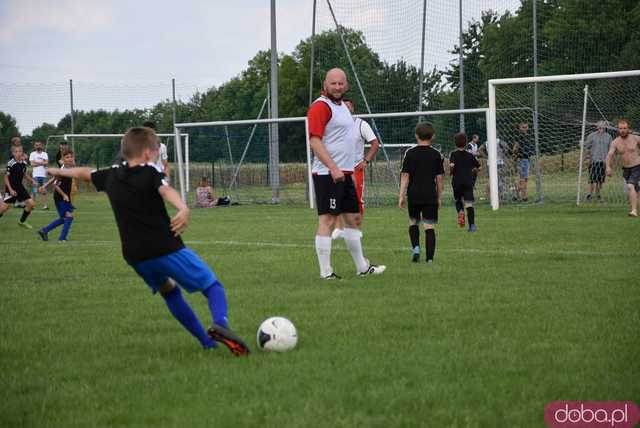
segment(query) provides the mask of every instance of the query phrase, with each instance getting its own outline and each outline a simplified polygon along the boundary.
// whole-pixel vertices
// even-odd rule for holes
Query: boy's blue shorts
[[[65,213],[68,212],[73,213],[74,209],[73,205],[69,202],[62,201],[58,201],[55,203],[56,209],[61,219],[65,217]]]
[[[132,267],[138,273],[152,290],[154,294],[166,283],[169,277],[190,293],[198,291],[203,291],[211,286],[217,279],[212,270],[191,250],[185,247],[170,254],[141,262]]]

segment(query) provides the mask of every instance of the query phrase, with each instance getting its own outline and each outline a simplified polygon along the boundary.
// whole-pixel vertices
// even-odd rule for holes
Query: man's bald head
[[[344,94],[348,89],[348,85],[346,73],[342,69],[338,68],[331,68],[326,74],[324,82],[324,90],[327,97],[336,102],[339,102],[342,98]]]

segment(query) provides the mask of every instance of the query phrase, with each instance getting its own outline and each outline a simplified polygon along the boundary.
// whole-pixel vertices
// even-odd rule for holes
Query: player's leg
[[[38,193],[41,201],[42,206],[44,210],[48,210],[46,188],[45,188],[43,193],[38,192],[36,188],[36,193]],[[44,185],[46,178],[44,177],[36,177],[35,179],[38,185],[38,189]],[[34,193],[34,202],[36,198]]]
[[[426,253],[426,263],[433,263],[436,249],[436,241],[435,226],[438,221],[438,206],[435,204],[424,206],[422,212],[423,223],[425,231]]]
[[[13,199],[10,194],[8,198],[5,195],[5,200],[1,201],[0,202],[0,217],[2,217],[6,211],[8,211],[11,207],[12,202],[10,201]]]
[[[334,240],[336,239],[340,239],[344,238],[344,225],[342,224],[342,220],[340,216],[336,216],[335,226],[331,234],[331,238]]]
[[[418,262],[421,250],[419,237],[420,233],[418,224],[420,221],[420,211],[419,207],[415,207],[410,203],[408,204],[409,218],[409,227],[408,231],[412,250],[412,262]]]
[[[25,206],[18,224],[23,227],[28,229],[32,229],[32,226],[26,222],[27,219],[31,213],[35,206],[35,201],[33,200],[25,189],[23,189],[18,191],[19,195],[18,197],[18,201],[22,200],[25,202]],[[24,192],[24,193],[21,200],[20,192]]]
[[[453,192],[455,201],[455,205],[457,216],[457,222],[460,228],[465,226],[464,202],[463,199],[464,193],[461,185],[453,186]]]
[[[473,204],[475,200],[474,194],[472,186],[466,186],[464,190],[463,198],[464,202],[464,206],[466,210],[469,227],[468,230],[470,232],[474,232],[478,230],[475,224],[475,210]]]
[[[64,224],[65,212],[64,208],[61,204],[57,203],[56,205],[56,209],[58,212],[59,217],[46,226],[42,228],[37,232],[40,237],[43,241],[48,241],[48,233],[53,230],[59,226]]]
[[[59,237],[59,241],[66,241],[72,223],[74,219],[72,213],[72,209],[67,209],[64,214],[63,221],[63,228]]]
[[[339,213],[338,208],[338,194],[343,183],[334,183],[330,175],[314,175],[313,179],[316,198],[316,204],[318,215],[318,225],[315,238],[315,245],[320,271],[320,276],[325,279],[335,279],[339,278],[333,271],[331,264],[331,250],[332,244],[331,234],[335,226],[336,218]]]

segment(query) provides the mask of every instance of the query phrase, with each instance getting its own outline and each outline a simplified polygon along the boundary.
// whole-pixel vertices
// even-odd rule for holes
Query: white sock
[[[320,266],[320,276],[325,277],[332,274],[333,270],[330,264],[331,256],[331,251],[332,241],[331,237],[326,236],[322,236],[316,235],[315,240],[315,246],[319,264]]]
[[[361,242],[362,233],[358,229],[346,228],[344,230],[344,238],[346,246],[349,251],[356,266],[358,272],[363,272],[367,270],[369,266],[368,260],[364,258]]]
[[[332,233],[330,237],[334,240],[344,238],[344,230],[342,229],[335,228]]]

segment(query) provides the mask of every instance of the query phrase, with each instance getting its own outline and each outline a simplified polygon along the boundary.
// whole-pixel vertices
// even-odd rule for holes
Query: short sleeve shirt
[[[407,192],[407,196],[410,203],[415,204],[436,204],[438,200],[437,197],[436,176],[444,174],[444,170],[443,159],[441,153],[431,146],[425,145],[416,145],[408,150],[405,154],[402,166],[402,173],[407,173],[409,176],[409,182]]]
[[[456,150],[451,153],[449,160],[452,165],[453,163],[453,174],[452,181],[454,186],[461,184],[473,184],[473,169],[481,167],[475,156],[466,150]]]
[[[42,162],[43,161],[48,161],[48,154],[44,151],[40,152],[36,151],[30,152],[29,161],[33,165],[34,161]],[[44,166],[34,166],[33,169],[33,177],[47,177],[47,168]]]
[[[354,130],[355,136],[355,155],[356,163],[358,163],[364,159],[365,155],[365,143],[369,143],[377,139],[377,138],[369,123],[359,118],[354,118],[355,126]]]

